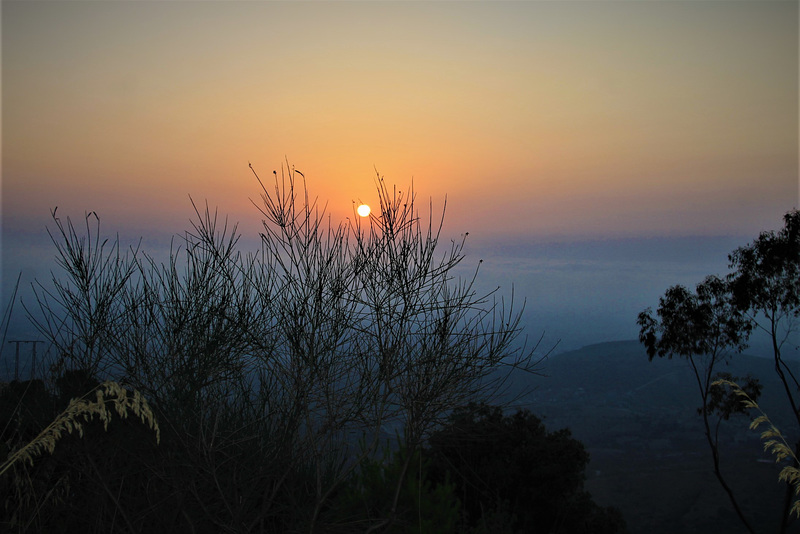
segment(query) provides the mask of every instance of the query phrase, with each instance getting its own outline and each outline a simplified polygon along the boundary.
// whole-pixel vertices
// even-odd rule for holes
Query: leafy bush
[[[428,478],[428,460],[424,460],[418,450],[411,455],[401,449],[389,455],[388,450],[382,460],[369,458],[364,460],[333,501],[330,511],[344,520],[339,523],[354,526],[370,524],[370,519],[374,521],[384,519],[387,532],[397,533],[442,534],[455,532],[458,521],[460,504],[454,493],[454,485],[445,480],[441,483],[432,483]],[[396,487],[395,482],[398,478],[406,480],[402,486]]]
[[[432,481],[452,480],[462,506],[461,532],[472,528],[475,532],[541,532],[606,533],[625,532],[626,528],[620,512],[615,509],[599,507],[583,489],[585,468],[590,458],[582,443],[572,438],[568,428],[549,433],[539,418],[524,409],[506,417],[500,407],[483,404],[472,404],[454,410],[447,425],[432,434],[426,455],[430,460]]]

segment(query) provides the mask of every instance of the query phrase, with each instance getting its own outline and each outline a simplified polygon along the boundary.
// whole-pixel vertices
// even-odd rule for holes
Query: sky
[[[476,252],[506,242],[506,259],[486,268],[500,277],[500,264],[541,243],[633,240],[755,237],[760,230],[779,227],[782,214],[798,205],[798,1],[751,0],[639,1],[270,2],[257,1],[2,1],[2,219],[4,291],[16,271],[36,268],[44,254],[32,244],[42,241],[52,208],[79,220],[86,212],[97,211],[107,231],[160,243],[188,228],[192,213],[191,198],[218,208],[244,229],[257,231],[260,216],[251,203],[260,193],[249,164],[265,179],[287,162],[306,176],[311,194],[325,203],[333,222],[353,216],[353,201],[375,203],[375,172],[405,190],[412,183],[422,206],[431,198],[437,210],[447,197],[447,231],[456,236],[468,231]],[[543,282],[558,302],[558,280]],[[515,266],[508,277],[528,275]]]

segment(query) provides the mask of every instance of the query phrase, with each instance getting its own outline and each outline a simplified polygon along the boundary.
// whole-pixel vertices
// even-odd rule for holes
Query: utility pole
[[[19,381],[19,371],[20,343],[33,343],[31,365],[31,369],[30,378],[32,381],[35,377],[36,355],[36,344],[44,342],[40,340],[11,340],[8,342],[16,344],[15,355],[15,367],[14,380]]]

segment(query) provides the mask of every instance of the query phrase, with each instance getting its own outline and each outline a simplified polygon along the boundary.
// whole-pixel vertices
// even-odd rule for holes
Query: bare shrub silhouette
[[[143,393],[159,419],[161,446],[91,467],[93,475],[122,493],[110,501],[107,490],[81,488],[82,506],[105,510],[109,521],[116,512],[132,519],[126,528],[133,531],[318,531],[332,528],[331,499],[365,459],[377,458],[386,439],[395,436],[406,460],[396,471],[389,511],[384,517],[366,517],[349,526],[361,531],[391,526],[410,462],[429,434],[453,409],[474,400],[495,400],[513,369],[534,370],[536,347],[528,347],[521,338],[520,311],[513,301],[476,292],[477,269],[464,279],[454,273],[464,259],[464,240],[443,242],[442,219],[420,217],[413,188],[404,193],[375,178],[380,207],[366,219],[354,217],[338,225],[331,223],[324,206],[311,199],[303,174],[287,165],[268,185],[252,171],[261,187],[261,200],[254,203],[264,218],[259,250],[240,252],[238,228],[208,208],[197,208],[192,228],[173,242],[169,261],[161,263],[137,246],[123,253],[119,240],[101,239],[99,216],[89,214],[83,234],[69,220],[52,215],[56,230],[52,235],[61,272],[48,283],[36,283],[36,302],[25,309],[57,353],[51,367],[56,376],[78,371],[96,380],[114,379]],[[95,531],[108,522],[76,518],[73,526]],[[54,520],[59,507],[41,510],[40,526]],[[79,480],[80,461],[66,475]]]

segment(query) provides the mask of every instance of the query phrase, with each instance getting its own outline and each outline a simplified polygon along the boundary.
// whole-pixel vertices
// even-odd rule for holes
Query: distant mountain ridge
[[[537,382],[538,389],[553,390],[569,390],[578,387],[601,395],[612,394],[633,394],[642,402],[664,401],[674,403],[678,406],[689,406],[698,407],[700,402],[699,392],[695,377],[687,360],[676,357],[671,359],[656,357],[650,362],[643,346],[636,340],[624,340],[589,345],[580,349],[552,355],[542,362],[542,371],[546,376]],[[732,354],[725,363],[717,365],[717,371],[725,371],[740,377],[750,374],[759,378],[764,385],[763,407],[782,411],[784,402],[782,386],[775,375],[773,359],[745,354]],[[662,398],[667,389],[669,393],[669,398]],[[535,392],[533,398],[542,400]],[[800,373],[800,363],[796,363],[798,369]]]

